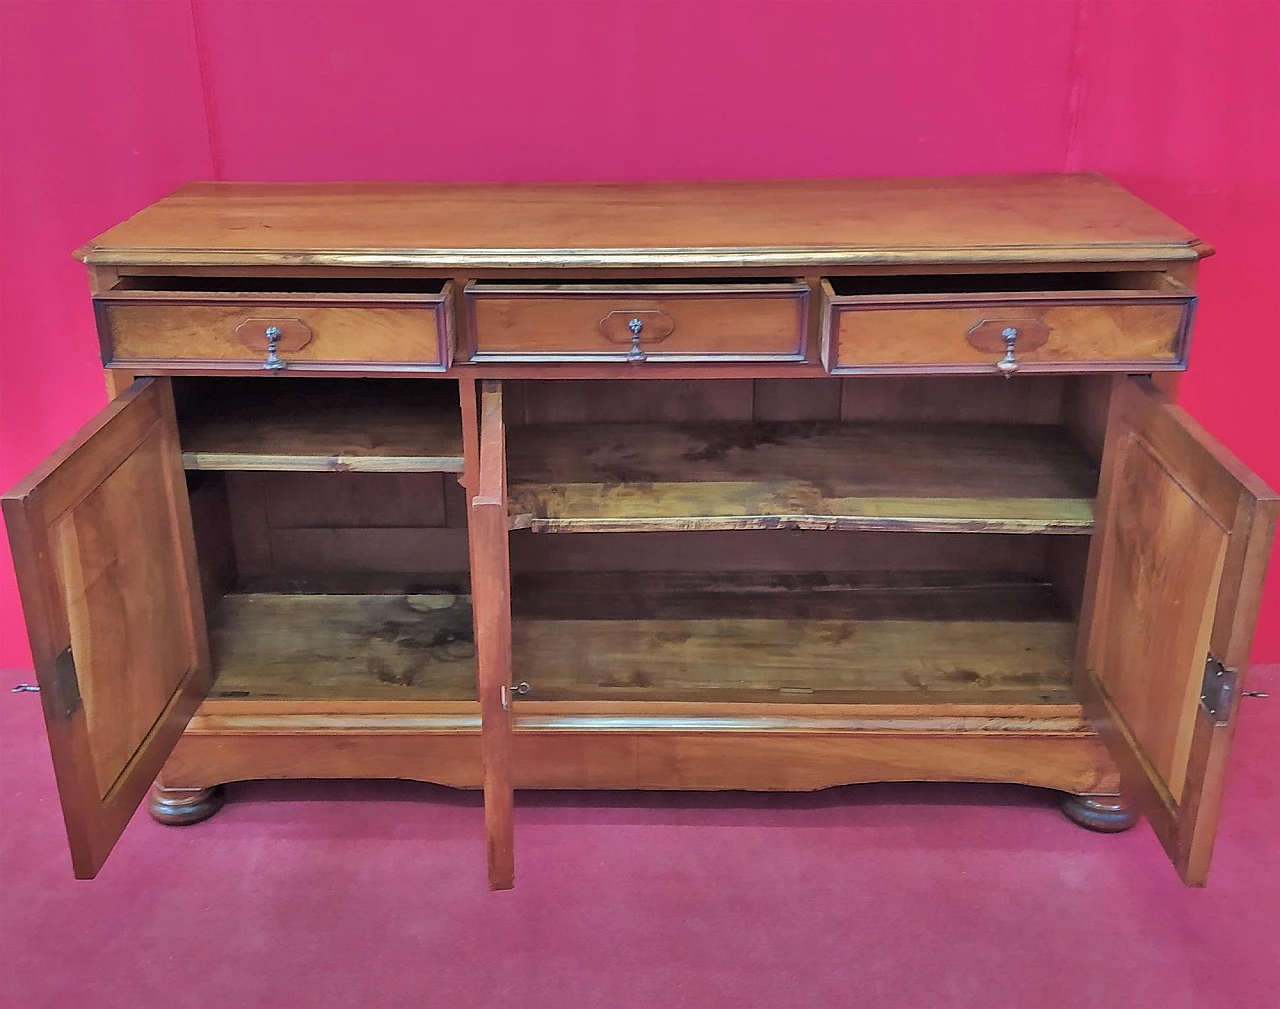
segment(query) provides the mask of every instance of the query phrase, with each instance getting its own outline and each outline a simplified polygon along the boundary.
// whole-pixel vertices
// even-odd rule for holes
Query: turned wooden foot
[[[1090,830],[1110,833],[1128,830],[1136,824],[1139,818],[1138,810],[1131,800],[1122,795],[1096,795],[1066,795],[1061,806],[1062,812],[1075,823]]]
[[[218,785],[206,788],[186,789],[157,786],[153,789],[149,804],[149,812],[157,822],[172,826],[179,826],[197,823],[210,817],[220,809],[224,800],[224,786]]]

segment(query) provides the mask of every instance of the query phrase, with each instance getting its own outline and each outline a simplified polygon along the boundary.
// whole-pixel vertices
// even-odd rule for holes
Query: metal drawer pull
[[[1007,377],[1011,377],[1020,365],[1015,356],[1015,347],[1018,336],[1018,331],[1016,327],[1007,327],[1001,331],[1001,335],[1005,343],[1005,355],[996,365],[997,369]]]
[[[279,370],[286,367],[286,362],[278,356],[277,347],[283,331],[276,325],[266,327],[265,334],[267,345],[267,355],[262,368],[269,370]]]
[[[646,355],[640,345],[640,339],[644,324],[640,318],[633,318],[626,324],[631,333],[631,347],[627,355],[627,361],[640,362],[646,360]]]
[[[662,310],[637,307],[610,310],[600,321],[598,327],[601,336],[610,343],[630,345],[624,359],[632,363],[639,363],[648,360],[648,353],[641,343],[652,349],[652,345],[660,343],[674,332],[675,321]]]
[[[1002,355],[995,362],[996,370],[1008,378],[1021,369],[1027,355],[1041,348],[1047,343],[1051,328],[1041,319],[1029,317],[1009,319],[983,319],[967,332],[968,344],[983,354]]]

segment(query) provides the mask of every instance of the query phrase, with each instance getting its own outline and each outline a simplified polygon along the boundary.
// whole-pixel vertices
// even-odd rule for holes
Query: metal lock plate
[[[1225,667],[1223,663],[1213,655],[1208,655],[1206,662],[1201,694],[1201,705],[1216,724],[1226,724],[1236,688],[1238,671]]]

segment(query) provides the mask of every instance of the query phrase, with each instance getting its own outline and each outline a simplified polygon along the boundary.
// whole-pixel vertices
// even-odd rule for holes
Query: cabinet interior
[[[290,295],[314,293],[359,294],[417,294],[432,295],[441,293],[446,282],[444,278],[366,276],[280,276],[253,275],[249,276],[137,274],[120,276],[111,289],[117,291],[196,293],[286,293]]]
[[[1176,283],[1165,271],[1114,271],[1096,270],[1069,272],[1049,271],[1037,272],[892,274],[872,274],[829,277],[828,282],[836,296],[922,295],[935,294],[984,294],[1089,291],[1159,291],[1178,287]]]
[[[635,701],[1009,705],[1074,704],[1071,670],[1110,379],[1090,376],[960,377],[712,380],[510,380],[502,382],[511,520],[513,678],[532,685],[520,704]],[[476,698],[471,620],[458,384],[443,379],[179,379],[174,381],[216,677],[212,699],[297,701],[339,698],[435,702]]]
[[[461,700],[477,696],[469,591],[465,494],[456,479],[464,468],[458,384],[445,379],[174,379],[180,438],[187,475],[216,681],[210,698],[286,699]]]

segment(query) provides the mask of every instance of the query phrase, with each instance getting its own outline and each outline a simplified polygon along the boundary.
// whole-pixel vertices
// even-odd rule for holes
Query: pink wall
[[[1268,243],[1280,228],[1275,194],[1265,184],[1280,161],[1280,81],[1273,52],[1280,39],[1280,5],[1080,0],[885,3],[574,0],[556,3],[421,2],[212,3],[207,1],[0,4],[0,123],[3,247],[0,340],[0,485],[9,486],[104,402],[84,278],[69,252],[84,240],[187,179],[548,179],[939,174],[1097,169],[1108,171],[1219,246],[1205,271],[1205,297],[1185,399],[1191,411],[1273,483],[1280,486],[1274,396],[1280,343],[1264,326]],[[29,664],[8,554],[0,550],[0,667]],[[1280,569],[1277,564],[1256,651],[1259,658],[1280,660]]]
[[[1280,487],[1280,324],[1273,303],[1280,281],[1280,12],[1280,2],[1164,3],[1157,18],[1150,3],[1087,2],[1081,32],[1081,95],[1079,120],[1066,167],[1104,171],[1211,242],[1218,253],[1203,265],[1191,367],[1181,388],[1180,402],[1274,488]],[[1280,546],[1271,564],[1254,650],[1256,661],[1280,661]]]

